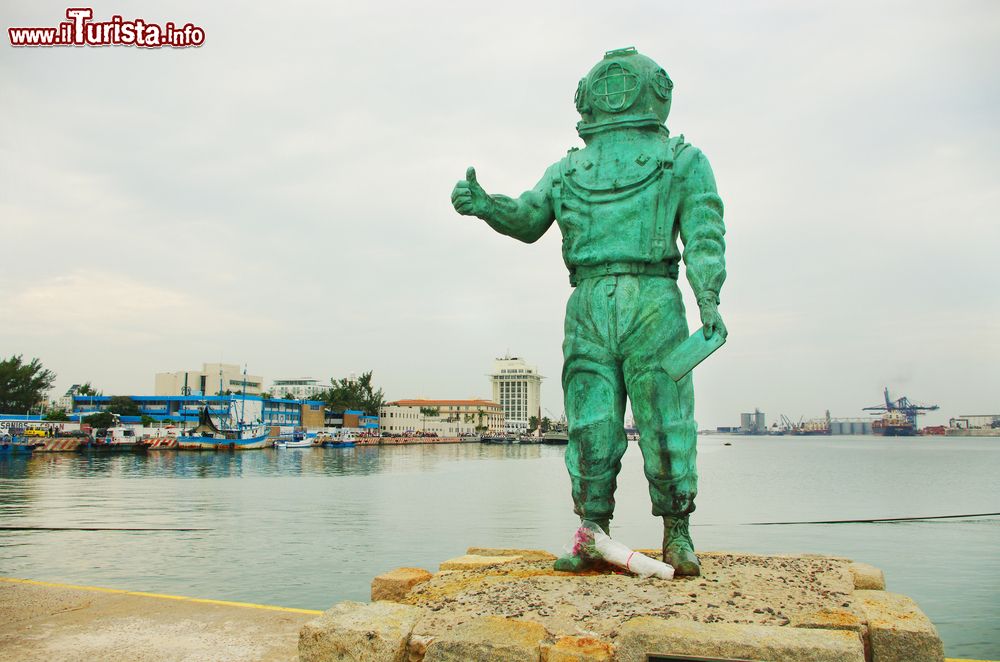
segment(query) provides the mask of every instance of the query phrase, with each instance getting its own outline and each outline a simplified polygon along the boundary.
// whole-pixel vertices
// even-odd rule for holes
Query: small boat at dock
[[[30,454],[36,449],[44,446],[45,442],[37,439],[14,436],[13,437],[7,436],[4,441],[0,441],[0,455]]]
[[[76,450],[85,453],[115,453],[140,452],[145,450],[144,446],[140,443],[133,429],[122,426],[118,426],[110,428],[100,428],[94,431],[93,437],[82,439]]]
[[[300,448],[310,448],[316,445],[317,434],[297,431],[289,435],[279,437],[274,446],[281,448],[293,449]]]
[[[356,439],[351,431],[342,429],[336,435],[327,435],[322,439],[321,444],[324,448],[347,448],[356,446]]]
[[[483,435],[480,440],[481,443],[488,444],[502,445],[511,444],[516,444],[520,443],[518,438],[512,436],[496,435]]]

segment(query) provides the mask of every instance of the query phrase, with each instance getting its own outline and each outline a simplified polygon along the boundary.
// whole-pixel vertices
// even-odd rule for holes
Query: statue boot
[[[663,561],[673,567],[676,575],[681,576],[699,576],[701,572],[700,563],[694,551],[693,543],[689,533],[689,514],[680,516],[664,516],[664,534],[662,551]]]
[[[596,566],[599,561],[585,556],[580,556],[569,553],[558,558],[554,563],[553,568],[558,571],[571,572],[580,572],[588,570]],[[587,520],[598,525],[606,534],[610,535],[610,518],[602,519]]]

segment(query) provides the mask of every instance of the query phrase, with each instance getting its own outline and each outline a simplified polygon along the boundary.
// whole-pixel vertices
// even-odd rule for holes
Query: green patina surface
[[[582,119],[576,127],[585,144],[549,167],[535,187],[516,198],[486,194],[472,167],[453,189],[452,202],[458,213],[479,217],[498,232],[528,243],[536,241],[556,222],[562,234],[562,255],[575,289],[567,304],[562,381],[570,439],[566,454],[576,514],[607,529],[614,510],[614,494],[626,443],[622,424],[628,397],[637,423],[654,515],[664,517],[664,556],[682,575],[699,573],[688,530],[688,517],[695,507],[697,483],[693,385],[690,373],[676,381],[665,370],[663,360],[689,336],[678,280],[681,261],[699,306],[705,339],[728,333],[718,311],[719,293],[725,279],[723,208],[707,158],[681,136],[671,137],[665,125],[672,101],[673,83],[659,64],[630,48],[610,52],[579,82],[575,102]],[[586,561],[569,557],[556,561],[559,569],[582,569]]]

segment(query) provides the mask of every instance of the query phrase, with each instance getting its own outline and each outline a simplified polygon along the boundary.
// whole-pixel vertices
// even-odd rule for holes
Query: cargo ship
[[[917,416],[927,411],[934,411],[939,409],[939,405],[920,405],[912,403],[904,396],[895,401],[890,398],[887,386],[884,390],[884,404],[862,408],[866,411],[882,412],[880,418],[872,422],[872,430],[874,434],[885,436],[913,436],[917,434]]]
[[[873,433],[877,435],[890,436],[914,436],[916,432],[915,426],[905,414],[898,410],[892,410],[887,412],[879,419],[873,421],[872,428]]]

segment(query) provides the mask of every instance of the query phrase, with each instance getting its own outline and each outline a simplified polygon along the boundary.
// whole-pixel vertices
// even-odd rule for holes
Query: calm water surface
[[[474,545],[542,548],[561,553],[575,527],[561,447],[462,445],[248,451],[238,454],[156,452],[146,456],[92,456],[52,454],[0,459],[0,526],[193,528],[205,530],[177,532],[0,531],[0,575],[319,609],[344,599],[367,600],[372,576],[402,565],[431,568]],[[749,523],[966,514],[1000,511],[1000,439],[762,438],[704,436],[698,441],[701,490],[692,533],[699,548],[769,553],[810,552],[844,555],[883,568],[890,590],[913,596],[940,629],[949,656],[1000,660],[1000,517],[885,524],[753,526]],[[626,454],[612,532],[631,547],[659,547],[659,520],[652,517],[637,447]]]

